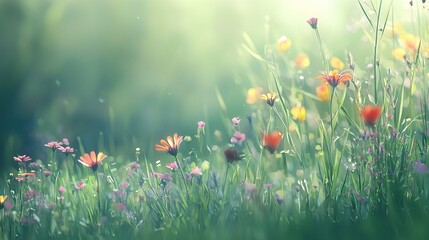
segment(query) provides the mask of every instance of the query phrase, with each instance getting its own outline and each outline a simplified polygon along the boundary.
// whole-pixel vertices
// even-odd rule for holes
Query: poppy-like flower
[[[6,201],[8,196],[6,195],[0,195],[0,209],[3,209],[5,201]]]
[[[316,88],[316,93],[318,97],[321,102],[325,102],[329,101],[330,97],[330,89],[328,85],[324,84],[322,84],[322,85]]]
[[[262,94],[261,99],[266,102],[270,107],[274,106],[275,101],[277,98],[278,94],[276,92],[272,92],[270,93]]]
[[[249,104],[253,104],[257,102],[260,98],[263,90],[259,87],[255,87],[257,88],[250,88],[247,93],[247,97],[246,102]]]
[[[376,123],[380,116],[382,111],[382,108],[378,106],[374,106],[368,105],[361,110],[361,115],[365,123],[369,125],[369,126],[373,126]]]
[[[324,72],[323,74],[316,77],[317,80],[321,80],[322,82],[327,83],[333,87],[334,88],[340,84],[345,84],[354,77],[352,75],[350,72],[346,71],[339,73],[338,70],[332,70],[334,71],[329,71],[329,73]]]
[[[317,29],[318,19],[314,17],[310,18],[308,21],[307,19],[307,23],[314,29]]]
[[[96,171],[98,167],[99,163],[102,163],[100,162],[108,156],[101,152],[99,152],[97,156],[94,151],[91,151],[90,154],[86,153],[82,156],[80,158],[78,161],[85,166],[90,168],[94,171]]]
[[[288,50],[291,46],[291,41],[288,37],[284,36],[282,36],[282,38],[281,36],[277,42],[277,45],[280,52],[284,52]]]
[[[181,143],[183,139],[183,137],[178,135],[177,133],[174,133],[173,137],[169,136],[168,135],[167,140],[162,139],[161,141],[160,139],[160,144],[157,144],[155,147],[156,150],[166,152],[174,156],[177,156],[178,150]]]
[[[303,53],[300,54],[299,53],[295,59],[295,63],[298,68],[303,69],[307,68],[310,64],[310,60],[307,54]]]
[[[244,154],[236,148],[234,147],[228,147],[224,152],[224,154],[228,163],[232,163],[240,160],[244,158],[245,156],[245,154]]]
[[[304,122],[306,118],[306,109],[304,107],[300,106],[296,106],[291,109],[292,119],[297,120],[301,122]]]
[[[13,157],[14,160],[18,162],[26,162],[31,160],[31,158],[29,156],[25,155],[18,155],[17,157]]]
[[[330,64],[334,69],[341,70],[344,68],[344,64],[340,59],[336,57],[332,57],[330,60]]]
[[[273,132],[266,134],[262,134],[262,143],[263,147],[267,148],[272,155],[275,152],[279,145],[283,137],[283,134],[279,131],[273,131]]]

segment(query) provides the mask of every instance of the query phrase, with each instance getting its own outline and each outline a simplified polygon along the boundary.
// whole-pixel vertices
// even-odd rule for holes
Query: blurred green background
[[[248,78],[258,79],[264,88],[265,70],[241,48],[244,31],[250,36],[262,54],[265,44],[275,44],[279,36],[286,35],[292,40],[292,48],[285,54],[292,59],[300,52],[308,53],[313,64],[308,74],[317,74],[322,68],[318,49],[313,32],[306,22],[312,16],[318,17],[322,37],[332,54],[344,58],[345,50],[364,53],[355,57],[363,62],[371,58],[371,48],[360,43],[364,37],[361,27],[367,25],[357,1],[283,0],[259,1],[237,0],[171,0],[167,1],[147,0],[39,0],[0,0],[0,109],[2,114],[0,127],[1,167],[5,172],[13,163],[12,156],[26,154],[36,159],[46,156],[43,147],[43,143],[68,137],[76,148],[76,137],[80,135],[87,150],[98,149],[100,134],[111,145],[133,156],[135,147],[140,147],[149,154],[153,154],[153,146],[159,139],[176,132],[185,135],[192,135],[199,120],[206,121],[211,130],[223,128],[221,112],[214,89],[219,89],[227,104],[229,117],[240,116],[244,118],[249,110],[245,102],[247,88],[252,86]],[[406,13],[408,4],[405,0],[399,9]]]

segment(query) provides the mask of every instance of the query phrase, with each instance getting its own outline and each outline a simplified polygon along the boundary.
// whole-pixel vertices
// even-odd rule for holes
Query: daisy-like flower
[[[172,155],[173,156],[177,156],[178,150],[181,143],[183,139],[183,137],[178,135],[177,133],[174,133],[173,137],[169,136],[168,135],[167,140],[162,139],[161,141],[160,139],[160,144],[155,145],[155,149],[158,151],[161,151],[166,152]]]
[[[267,148],[270,153],[273,154],[276,150],[278,147],[283,137],[283,134],[279,131],[273,131],[273,132],[266,134],[262,134],[262,143],[263,147]]]
[[[262,94],[261,99],[266,102],[270,107],[274,106],[275,101],[277,98],[278,94],[276,92],[272,92],[270,93]]]
[[[45,147],[50,148],[53,150],[59,149],[61,146],[62,148],[61,144],[62,146],[62,142],[50,141],[52,142],[48,142],[47,144],[44,144]]]
[[[329,73],[324,72],[323,74],[316,77],[317,80],[321,80],[322,82],[327,83],[333,87],[334,88],[340,84],[345,84],[354,77],[352,75],[350,72],[346,71],[339,73],[338,70],[332,70],[334,71],[329,71]]]
[[[6,201],[8,196],[6,195],[0,195],[0,209],[3,209],[5,201]]]
[[[18,155],[17,157],[13,157],[14,160],[18,162],[26,162],[31,160],[31,158],[29,156],[25,155]]]
[[[296,106],[291,109],[292,119],[297,120],[301,122],[304,122],[306,118],[306,109],[304,107],[300,106]]]
[[[57,149],[60,151],[66,154],[67,155],[74,152],[74,148],[72,148],[68,146],[65,147],[61,146]]]
[[[374,106],[368,105],[361,110],[361,115],[365,123],[370,126],[374,126],[381,114],[382,110],[382,108],[378,106]]]
[[[308,21],[307,19],[307,23],[314,29],[317,29],[318,19],[314,17],[310,18]]]
[[[329,101],[330,97],[330,90],[328,86],[329,85],[323,84],[322,85],[316,88],[316,93],[318,97],[321,102],[325,102]]]
[[[85,166],[90,168],[94,171],[96,171],[98,167],[98,166],[101,162],[101,161],[107,157],[107,155],[101,152],[97,153],[99,154],[97,156],[94,151],[91,151],[90,154],[86,153],[82,156],[80,158],[78,161]]]

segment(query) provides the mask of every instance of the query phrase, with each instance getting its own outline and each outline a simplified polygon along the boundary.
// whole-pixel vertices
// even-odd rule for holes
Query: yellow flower
[[[262,92],[262,88],[258,87],[254,88],[250,88],[247,92],[247,97],[246,102],[249,104],[253,104],[257,102],[261,97]]]
[[[405,54],[406,56],[406,50],[402,48],[394,48],[396,49],[392,50],[392,54],[394,58],[400,61],[403,61],[404,59]]]
[[[276,92],[272,92],[270,93],[262,94],[261,99],[266,102],[266,103],[272,107],[273,106],[278,95]]]
[[[210,163],[206,160],[202,162],[201,167],[202,171],[206,171],[209,170],[210,166]]]
[[[291,40],[285,36],[281,36],[283,37],[280,37],[277,43],[279,51],[282,52],[282,53],[287,51],[291,46]]]
[[[336,57],[332,57],[330,60],[330,65],[334,68],[338,70],[342,70],[344,68],[344,64],[340,59]]]
[[[301,122],[305,122],[304,121],[306,117],[306,109],[304,107],[300,106],[296,106],[291,109],[292,119],[297,120]]]
[[[411,52],[414,53],[416,51],[418,44],[419,41],[414,35],[410,34],[403,34],[401,37],[401,38],[404,42],[405,47]]]
[[[5,195],[0,195],[0,208],[1,210],[4,206],[4,204],[8,196],[7,195],[3,196]]]
[[[318,97],[321,102],[325,102],[329,101],[330,97],[330,89],[328,85],[324,84],[322,84],[322,85],[316,88],[316,93]]]
[[[303,69],[307,68],[310,64],[310,60],[307,54],[303,53],[300,54],[299,53],[295,59],[295,63],[298,68]]]

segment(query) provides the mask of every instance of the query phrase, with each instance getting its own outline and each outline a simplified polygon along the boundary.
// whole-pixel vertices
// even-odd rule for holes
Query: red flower
[[[177,133],[174,133],[173,137],[169,136],[168,135],[167,140],[162,139],[161,141],[160,139],[160,144],[155,145],[155,149],[158,151],[168,152],[170,154],[174,156],[177,156],[178,150],[181,143],[183,139],[183,137],[178,135]]]
[[[374,106],[368,105],[361,110],[361,115],[366,124],[373,126],[377,121],[381,114],[382,110],[382,108],[378,106]]]
[[[273,132],[266,134],[262,134],[262,143],[263,147],[267,148],[272,155],[275,152],[283,137],[283,134],[279,131],[273,131]]]
[[[96,171],[98,167],[98,165],[103,159],[107,157],[108,156],[101,152],[99,152],[97,156],[94,151],[91,151],[90,154],[86,153],[83,156],[82,155],[78,161],[85,166],[89,167],[94,171]]]

